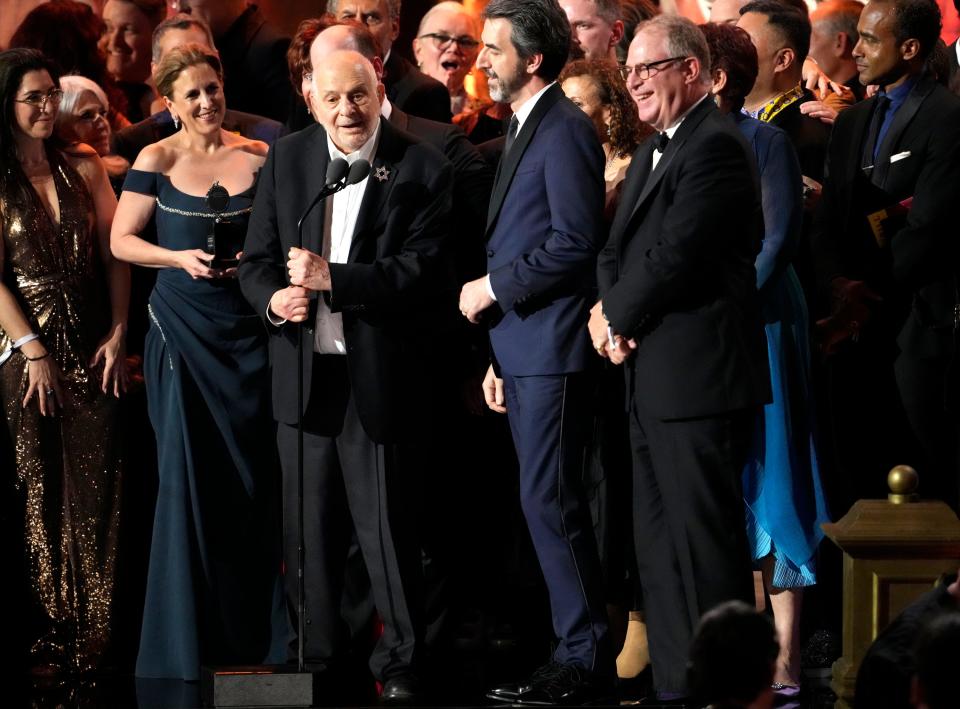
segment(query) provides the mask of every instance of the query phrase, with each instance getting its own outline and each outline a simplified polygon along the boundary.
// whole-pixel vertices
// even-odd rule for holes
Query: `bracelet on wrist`
[[[12,342],[8,348],[0,354],[0,366],[2,366],[12,355],[15,351],[20,351],[24,345],[35,340],[39,340],[39,335],[32,332],[23,336]]]
[[[25,354],[23,355],[28,361],[32,362],[42,360],[50,356],[50,352],[48,351],[43,354],[39,356],[35,357],[30,357]]]

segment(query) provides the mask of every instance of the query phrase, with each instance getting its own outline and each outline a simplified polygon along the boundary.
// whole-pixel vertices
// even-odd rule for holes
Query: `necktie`
[[[665,152],[667,146],[670,140],[669,135],[665,132],[659,132],[656,141],[656,148],[661,154]]]
[[[883,124],[884,118],[890,103],[888,96],[884,94],[879,94],[876,99],[874,110],[868,130],[867,136],[863,146],[862,159],[862,165],[865,170],[872,170],[874,163],[874,159],[876,152],[879,147],[877,143],[880,129]]]
[[[510,120],[507,134],[506,134],[503,154],[505,158],[510,150],[516,138],[518,130],[519,124],[517,117],[513,115]]]

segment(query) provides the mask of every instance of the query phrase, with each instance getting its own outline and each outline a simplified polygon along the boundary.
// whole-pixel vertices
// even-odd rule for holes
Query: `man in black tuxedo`
[[[440,415],[436,417],[435,441],[427,453],[423,491],[422,541],[427,599],[426,616],[426,643],[428,651],[435,656],[443,649],[436,646],[443,633],[452,599],[448,597],[450,570],[457,564],[458,549],[451,533],[456,527],[451,518],[466,511],[467,505],[450,506],[455,487],[449,473],[450,461],[463,457],[472,440],[471,426],[476,424],[476,417],[464,415],[460,394],[466,387],[466,380],[479,379],[472,350],[483,349],[485,334],[465,323],[456,309],[459,282],[482,273],[484,253],[482,236],[494,173],[459,127],[407,114],[383,98],[380,114],[394,126],[437,148],[451,162],[453,169],[453,210],[456,220],[446,245],[454,277],[445,291],[434,327],[434,337],[444,340],[446,355],[438,360],[429,380],[423,383],[424,395],[432,394]],[[322,65],[333,52],[345,50],[357,51],[371,61],[379,78],[383,64],[377,39],[364,24],[350,21],[329,27],[318,34],[310,46],[310,63],[306,70]],[[373,610],[365,570],[351,557],[344,612],[352,628],[361,633],[367,630]]]
[[[926,59],[936,44],[942,20],[935,0],[870,1],[859,18],[860,41],[854,50],[861,83],[881,86],[878,95],[842,113],[835,124],[828,160],[828,177],[816,222],[815,234],[822,283],[832,296],[834,316],[820,324],[827,350],[835,353],[831,363],[836,394],[852,408],[847,417],[859,425],[845,433],[850,446],[850,467],[863,467],[861,450],[870,454],[873,487],[853,490],[851,497],[882,494],[884,476],[891,466],[908,461],[920,471],[923,495],[958,504],[958,400],[960,381],[956,377],[958,330],[958,259],[956,240],[957,187],[960,183],[960,100],[923,71]],[[881,391],[888,395],[879,406],[854,395],[862,390],[875,399]],[[863,385],[851,392],[855,381]]]
[[[355,20],[367,25],[378,41],[384,56],[382,81],[386,89],[386,94],[392,104],[413,115],[437,121],[449,123],[452,119],[450,96],[446,86],[422,73],[400,54],[392,51],[392,46],[400,31],[400,20],[401,0],[328,0],[327,10],[341,20]]]
[[[759,408],[770,396],[766,346],[757,300],[754,263],[762,235],[758,176],[752,154],[736,127],[719,113],[710,97],[709,53],[703,34],[687,19],[663,15],[641,24],[629,48],[627,85],[638,106],[640,118],[661,132],[641,145],[633,156],[607,244],[599,256],[598,273],[601,299],[590,312],[589,332],[596,352],[617,364],[625,361],[633,458],[635,546],[647,617],[655,686],[659,700],[679,700],[687,694],[687,652],[700,615],[725,600],[753,601],[753,587],[744,520],[741,477]]]
[[[307,350],[304,367],[305,504],[307,631],[305,642],[307,658],[329,667],[342,657],[347,639],[340,613],[344,568],[352,525],[366,564],[383,631],[369,665],[384,687],[383,700],[410,702],[418,697],[417,669],[422,641],[420,547],[414,533],[418,482],[412,459],[418,441],[429,435],[427,401],[410,393],[410,383],[427,380],[435,345],[429,304],[441,281],[439,258],[450,215],[452,168],[433,148],[413,141],[379,117],[383,90],[369,61],[354,51],[331,54],[314,72],[310,104],[320,124],[279,140],[271,151],[261,175],[239,273],[241,288],[270,329],[274,408],[284,477],[284,550],[287,570],[296,568],[296,502],[297,342]],[[368,159],[373,166],[369,177],[320,203],[304,221],[303,249],[297,247],[297,222],[323,186],[330,161]],[[288,594],[295,599],[296,577],[288,572]]]

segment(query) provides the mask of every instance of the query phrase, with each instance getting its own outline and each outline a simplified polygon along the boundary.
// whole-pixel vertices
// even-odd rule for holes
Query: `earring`
[[[612,126],[609,124],[606,125],[606,130],[607,136],[608,138],[612,138]]]
[[[172,119],[176,129],[179,130],[180,128],[180,120],[178,116],[174,115],[173,114]]]

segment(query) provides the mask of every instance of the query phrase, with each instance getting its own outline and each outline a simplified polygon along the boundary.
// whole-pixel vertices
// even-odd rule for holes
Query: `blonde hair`
[[[222,84],[223,78],[222,65],[218,56],[208,48],[198,44],[192,43],[171,50],[161,61],[153,74],[153,78],[159,93],[168,99],[172,98],[173,86],[183,71],[190,67],[205,64],[213,69]]]

